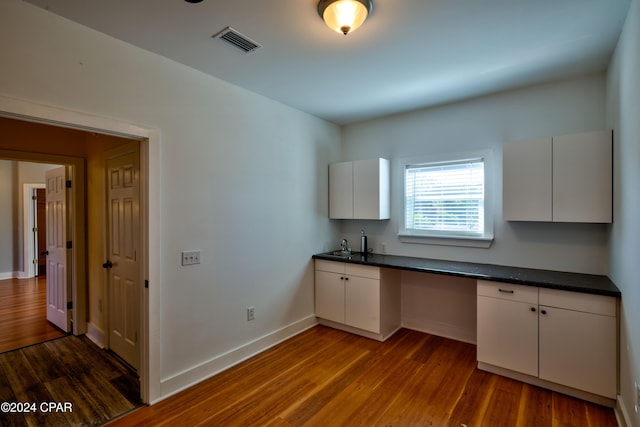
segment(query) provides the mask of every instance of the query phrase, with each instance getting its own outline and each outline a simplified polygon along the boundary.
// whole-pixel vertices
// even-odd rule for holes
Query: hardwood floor
[[[46,278],[42,277],[27,279],[14,279],[0,280],[0,353],[66,335],[46,320]]]
[[[65,336],[51,341],[0,354],[0,402],[36,403],[35,410],[23,413],[0,411],[0,426],[76,426],[101,425],[141,405],[139,398],[139,383],[137,377],[115,358],[105,351],[100,349],[86,337]],[[41,405],[51,402],[71,405],[52,410],[42,409]]]
[[[317,326],[201,383],[150,407],[145,407],[111,423],[109,427],[126,426],[172,426],[176,425],[235,426],[432,426],[465,426],[600,427],[617,426],[613,410],[476,369],[476,346],[404,329],[382,343],[321,326]]]

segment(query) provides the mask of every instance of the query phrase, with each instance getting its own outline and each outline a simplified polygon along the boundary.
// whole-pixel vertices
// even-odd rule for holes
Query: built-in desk
[[[607,276],[565,272],[475,263],[420,258],[378,254],[370,254],[365,257],[358,253],[354,253],[351,257],[334,256],[328,253],[314,255],[313,259],[318,259],[413,271],[447,275],[511,283],[538,287],[617,297],[621,297],[621,292]]]

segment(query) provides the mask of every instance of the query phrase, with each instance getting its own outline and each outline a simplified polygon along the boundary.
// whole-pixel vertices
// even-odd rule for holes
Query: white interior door
[[[140,358],[139,333],[140,325],[140,295],[142,288],[139,255],[140,230],[139,185],[139,146],[136,142],[108,151],[106,163],[107,209],[107,262],[103,265],[107,272],[109,315],[109,348],[138,370]]]
[[[67,192],[66,183],[67,177],[66,166],[46,171],[46,219],[47,225],[46,229],[47,261],[46,275],[47,279],[47,319],[65,332],[70,332],[71,312],[67,308],[69,289],[67,258]]]

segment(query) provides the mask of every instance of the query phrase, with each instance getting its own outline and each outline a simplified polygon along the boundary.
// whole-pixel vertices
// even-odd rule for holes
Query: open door
[[[68,219],[67,210],[67,175],[66,166],[46,171],[46,246],[47,266],[46,270],[47,284],[47,320],[66,332],[71,331],[71,313],[68,307],[69,286],[67,260],[67,223]]]
[[[106,155],[107,231],[106,229],[107,259],[103,266],[107,272],[109,327],[109,348],[137,370],[140,363],[140,306],[142,287],[140,254],[140,208],[139,145],[138,141],[107,151]]]

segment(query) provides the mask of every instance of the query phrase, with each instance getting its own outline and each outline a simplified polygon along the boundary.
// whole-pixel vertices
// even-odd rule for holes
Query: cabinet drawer
[[[375,279],[380,279],[380,267],[375,267],[356,264],[351,264],[347,263],[345,264],[346,272],[346,276],[355,276],[368,278]]]
[[[331,272],[341,274],[345,274],[345,263],[316,259],[315,262],[315,269],[317,270]]]
[[[544,306],[560,308],[577,311],[614,317],[616,316],[616,300],[614,297],[566,291],[542,288],[539,291],[539,304]]]
[[[477,294],[479,295],[503,299],[517,301],[532,304],[538,304],[538,288],[536,287],[512,284],[511,283],[495,282],[483,280],[477,280]]]

